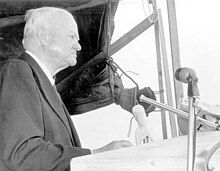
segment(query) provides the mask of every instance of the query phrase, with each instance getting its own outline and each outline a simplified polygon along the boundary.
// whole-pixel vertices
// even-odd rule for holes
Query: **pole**
[[[195,104],[197,99],[199,95],[198,87],[197,85],[198,79],[193,79],[193,78],[190,74],[187,78],[188,82],[188,90],[189,108],[189,114],[188,131],[188,139],[187,144],[188,142],[187,151],[187,171],[193,171],[194,169],[195,158],[196,142],[196,127],[195,129],[196,121],[196,106]]]

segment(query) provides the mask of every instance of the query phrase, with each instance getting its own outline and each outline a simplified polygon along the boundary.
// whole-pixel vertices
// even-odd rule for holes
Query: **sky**
[[[208,1],[202,0],[175,0],[179,41],[181,66],[193,68],[197,74],[199,80],[200,100],[211,105],[217,104],[220,105],[220,74],[219,70],[220,56],[220,24],[218,16],[220,12],[219,8],[220,2],[217,0]],[[92,149],[100,147],[114,140],[126,139],[134,143],[134,134],[137,124],[133,120],[131,137],[127,137],[129,123],[132,116],[129,112],[124,111],[120,106],[114,104],[104,108],[76,116],[71,116],[75,124],[83,146]],[[139,84],[140,88],[147,87],[151,87],[154,91],[158,91],[157,65],[156,56],[154,28],[151,27],[113,56],[114,61],[122,68]],[[121,0],[118,7],[115,18],[115,30],[112,38],[112,42],[116,41],[117,39],[135,26],[149,15],[149,10],[147,4],[147,0]],[[170,74],[172,64],[171,60],[169,38],[169,33],[166,2],[165,0],[157,0],[157,6],[161,9],[165,35],[167,51],[170,69]],[[162,136],[160,116],[160,112],[152,112],[149,117],[149,129],[155,137],[155,141],[162,140]],[[127,79],[122,77],[125,87],[134,87],[133,83]],[[186,93],[187,86],[183,84],[184,88],[184,93]],[[157,94],[157,101],[159,101],[159,97]],[[173,87],[173,79],[171,83]]]

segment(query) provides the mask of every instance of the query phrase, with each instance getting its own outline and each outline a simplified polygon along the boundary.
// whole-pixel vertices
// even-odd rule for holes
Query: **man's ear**
[[[48,45],[48,29],[42,26],[38,28],[37,31],[37,37],[40,43],[44,45]]]

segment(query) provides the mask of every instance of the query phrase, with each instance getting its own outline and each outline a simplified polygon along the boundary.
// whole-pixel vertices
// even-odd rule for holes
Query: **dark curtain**
[[[118,4],[118,0],[99,5],[92,7],[75,11],[70,10],[68,7],[75,7],[89,2],[93,0],[9,0],[0,0],[0,19],[7,19],[7,17],[12,17],[16,15],[24,15],[26,10],[44,6],[53,6],[67,8],[73,15],[77,22],[82,50],[78,53],[77,64],[76,66],[68,68],[58,73],[55,78],[58,90],[67,108],[71,115],[84,113],[114,103],[119,104],[124,109],[131,112],[132,107],[135,106],[138,88],[136,87],[129,89],[124,89],[121,79],[117,74],[117,67],[111,62],[109,62],[111,58],[106,54],[109,43],[108,33],[113,34],[114,26],[114,17]],[[18,58],[24,51],[22,43],[24,23],[18,24],[0,28],[0,61],[10,58]],[[102,57],[97,60],[81,71],[81,67],[89,61],[93,60],[98,53],[103,53]],[[153,91],[147,91],[144,91],[148,97],[155,97]],[[69,80],[64,83],[63,85],[64,80]]]

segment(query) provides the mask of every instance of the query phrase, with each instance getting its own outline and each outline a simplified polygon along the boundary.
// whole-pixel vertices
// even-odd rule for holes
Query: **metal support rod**
[[[195,102],[196,98],[194,97],[189,97],[189,116],[188,129],[187,150],[187,171],[193,171],[194,169],[195,156],[196,142],[196,129],[195,127],[196,123]]]
[[[146,97],[143,95],[141,95],[139,99],[142,102],[148,103],[160,108],[174,113],[181,117],[189,119],[188,118],[188,113],[187,113],[183,111],[172,107],[156,101]],[[218,124],[213,123],[207,120],[203,119],[199,117],[196,117],[196,121],[200,122],[202,124],[209,126],[213,128],[218,128]]]
[[[196,107],[195,103],[199,96],[199,92],[197,82],[198,84],[198,78],[193,78],[192,73],[190,75],[189,73],[187,77],[188,87],[188,91],[189,109],[189,114],[188,118],[189,118],[188,126],[188,130],[187,149],[187,171],[194,171],[195,156],[196,144],[196,113],[197,115]]]

